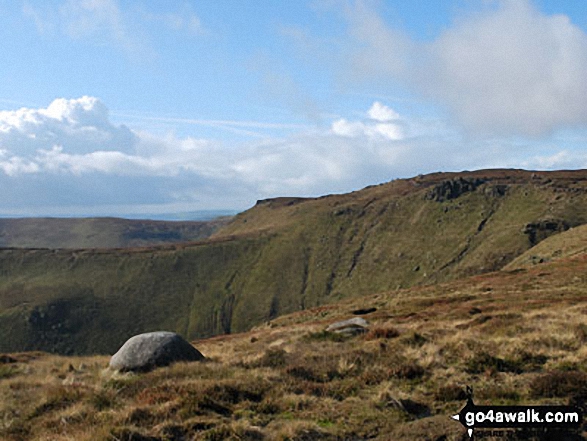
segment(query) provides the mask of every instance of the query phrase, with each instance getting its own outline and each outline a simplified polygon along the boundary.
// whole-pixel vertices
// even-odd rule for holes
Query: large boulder
[[[176,333],[159,331],[137,335],[129,339],[111,358],[109,365],[112,369],[123,372],[130,371],[136,371],[145,372],[161,366],[166,366],[174,362],[181,361],[196,361],[203,360],[204,356],[188,342]]]

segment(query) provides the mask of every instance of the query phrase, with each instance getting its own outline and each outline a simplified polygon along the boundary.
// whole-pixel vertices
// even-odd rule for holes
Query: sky
[[[387,0],[181,0],[170,2],[127,0],[0,0],[0,216],[144,216],[207,210],[245,210],[261,199],[280,196],[316,196],[353,191],[366,186],[426,173],[503,167],[542,170],[587,168],[587,1],[554,2],[545,0],[453,0],[439,2]]]

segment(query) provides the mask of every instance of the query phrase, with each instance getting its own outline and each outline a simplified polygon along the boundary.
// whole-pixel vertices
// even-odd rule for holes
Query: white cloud
[[[350,122],[343,118],[333,122],[331,128],[333,133],[337,135],[348,137],[356,137],[361,135],[365,133],[366,129],[365,123],[357,122]]]
[[[351,71],[357,79],[381,80],[393,84],[399,83],[445,107],[459,124],[473,134],[544,136],[561,128],[587,125],[587,83],[584,76],[587,71],[587,34],[563,15],[546,15],[537,10],[528,0],[504,0],[492,3],[477,13],[461,17],[430,43],[417,42],[387,23],[363,1],[356,1],[345,8],[350,34],[340,64]]]
[[[382,122],[386,122],[394,120],[399,119],[399,114],[389,107],[384,105],[376,100],[371,107],[368,112],[369,117],[374,120]]]
[[[265,138],[235,145],[226,145],[218,141],[190,138],[179,138],[171,134],[164,137],[115,125],[110,121],[108,109],[100,100],[92,97],[83,97],[76,99],[57,99],[45,108],[35,109],[26,108],[0,112],[0,185],[12,191],[0,193],[0,204],[6,209],[20,206],[64,206],[93,204],[104,205],[195,204],[201,208],[225,204],[224,208],[244,208],[256,199],[287,194],[298,195],[318,195],[330,192],[348,191],[377,181],[391,178],[401,165],[409,162],[412,149],[409,144],[399,145],[397,130],[393,124],[367,118],[363,121],[347,122],[355,131],[346,136],[335,133],[337,127],[344,131],[344,125],[333,123],[333,130],[319,131],[302,126],[292,126],[300,131],[283,139]],[[219,123],[270,131],[283,125],[250,121],[214,121]],[[198,123],[211,123],[206,121],[194,120]]]
[[[558,127],[587,124],[587,83],[584,76],[587,71],[587,35],[563,16],[543,16],[526,1],[506,1],[498,9],[460,24],[443,34],[431,47],[430,66],[436,74],[422,77],[420,84],[429,95],[447,104],[462,123],[473,130],[507,133],[517,132],[532,136],[537,136],[551,132]]]
[[[383,138],[387,140],[396,141],[404,139],[403,129],[397,124],[388,122],[399,119],[399,114],[394,111],[390,108],[376,101],[367,112],[369,120],[365,122],[361,121],[351,121],[341,118],[333,122],[331,126],[331,132],[336,135],[349,138],[363,137],[371,139]]]
[[[376,133],[390,140],[400,140],[404,137],[401,129],[398,125],[394,124],[386,123],[379,123],[374,126],[375,133]]]
[[[96,98],[85,96],[74,100],[57,99],[46,108],[36,109],[24,108],[14,111],[0,111],[0,148],[5,149],[14,154],[26,157],[33,157],[37,151],[50,149],[57,145],[62,146],[65,151],[72,151],[78,153],[88,153],[100,150],[122,151],[127,152],[132,151],[137,140],[137,136],[125,126],[115,126],[110,123],[106,106]]]
[[[463,143],[448,140],[431,126],[416,136],[402,134],[404,127],[409,134],[411,121],[384,122],[371,118],[367,111],[363,120],[355,121],[340,119],[324,130],[301,128],[297,133],[278,139],[269,137],[228,145],[218,141],[168,135],[160,136],[115,125],[110,120],[106,105],[94,97],[83,97],[76,99],[58,99],[45,108],[0,112],[0,188],[0,206],[4,212],[30,212],[36,208],[56,207],[52,212],[61,212],[67,207],[86,207],[79,212],[89,213],[87,206],[128,208],[127,212],[136,211],[133,207],[160,206],[162,211],[179,206],[189,209],[216,208],[243,209],[253,204],[256,199],[286,195],[313,196],[336,192],[345,192],[398,177],[440,170],[453,170],[504,165],[509,145],[470,148],[468,155],[462,155]],[[274,124],[243,121],[241,126],[272,131]],[[564,163],[568,158],[552,158],[551,163]],[[222,121],[238,125],[236,121]]]
[[[14,156],[3,159],[6,155],[6,151],[2,151],[2,155],[0,155],[0,170],[4,172],[7,176],[14,176],[22,174],[31,173],[35,173],[39,171],[39,166],[36,162],[28,161],[23,158]]]
[[[553,170],[587,168],[587,153],[570,151],[566,149],[564,149],[551,154],[534,156],[522,162],[522,167],[529,169],[546,169]]]

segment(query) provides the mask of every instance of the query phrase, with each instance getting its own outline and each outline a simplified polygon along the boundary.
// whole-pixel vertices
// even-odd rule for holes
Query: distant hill
[[[0,334],[0,351],[41,349],[61,353],[111,353],[132,334],[157,329],[174,330],[190,338],[240,332],[288,313],[348,298],[421,285],[429,285],[498,270],[549,237],[587,223],[587,171],[533,172],[517,170],[486,170],[474,172],[440,173],[399,180],[347,194],[308,199],[282,198],[259,201],[255,207],[238,215],[203,242],[121,250],[0,250]]]
[[[180,243],[201,240],[207,238],[221,226],[228,222],[229,217],[210,221],[169,221],[135,220],[116,218],[32,218],[4,219],[0,218],[0,247],[35,248],[112,248],[135,247],[173,243]]]

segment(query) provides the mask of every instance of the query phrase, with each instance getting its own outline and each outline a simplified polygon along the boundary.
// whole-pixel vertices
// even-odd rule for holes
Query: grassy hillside
[[[235,218],[204,243],[123,250],[0,250],[0,332],[6,337],[0,341],[0,351],[40,349],[60,353],[111,353],[128,337],[139,332],[160,329],[174,330],[192,339],[218,334],[240,332],[284,314],[350,298],[419,285],[430,285],[499,269],[544,239],[575,226],[587,223],[587,172],[527,172],[512,170],[494,170],[451,174],[436,174],[388,183],[349,194],[312,199],[285,198],[263,201]]]
[[[0,247],[35,248],[108,248],[131,247],[186,242],[200,240],[207,238],[217,229],[226,223],[229,219],[223,219],[206,222],[185,221],[181,222],[138,220],[132,220],[116,218],[22,218],[20,219],[0,219]]]
[[[283,316],[245,333],[221,336],[193,342],[208,359],[206,363],[180,364],[139,375],[113,373],[107,370],[108,357],[62,357],[41,353],[7,354],[0,363],[0,438],[10,441],[47,440],[200,440],[433,440],[460,441],[468,438],[461,425],[449,417],[465,406],[465,386],[472,386],[476,405],[573,404],[587,411],[587,327],[585,323],[587,292],[587,257],[584,253],[529,268],[485,274],[448,283],[387,292],[344,301]],[[323,331],[330,322],[354,316],[353,310],[376,308],[365,316],[372,328],[364,336],[341,338]],[[586,432],[574,438],[536,433],[512,433],[504,439],[585,439]]]

